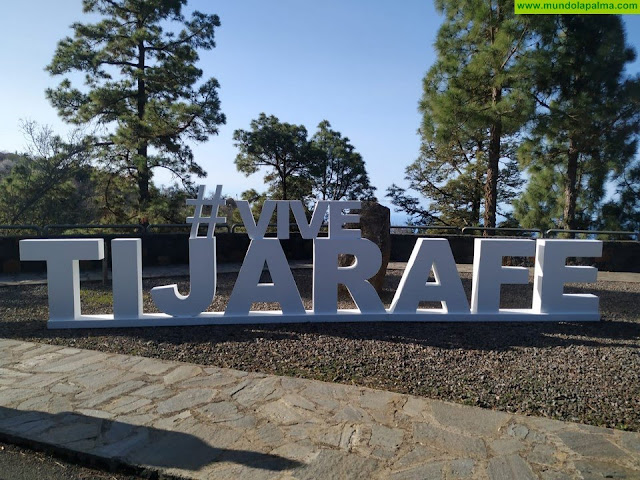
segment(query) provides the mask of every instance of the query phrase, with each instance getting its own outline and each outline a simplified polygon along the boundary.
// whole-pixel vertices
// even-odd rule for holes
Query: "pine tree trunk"
[[[496,224],[497,196],[497,183],[499,171],[499,164],[501,145],[502,125],[501,121],[498,117],[490,127],[490,134],[488,154],[487,176],[485,186],[485,201],[484,226],[488,228],[495,228]],[[494,106],[501,100],[501,89],[494,87],[492,90],[492,103]]]
[[[473,189],[472,208],[472,226],[480,226],[480,213],[483,193],[482,188],[482,172],[479,166],[481,162],[481,152],[483,152],[483,147],[482,142],[478,142],[476,157],[475,176]]]
[[[150,177],[150,171],[148,163],[148,143],[145,138],[142,144],[138,147],[137,152],[139,157],[138,164],[137,180],[139,191],[139,199],[140,209],[143,214],[146,210],[150,202],[150,193],[149,189]],[[145,80],[144,81],[145,61],[145,52],[144,41],[138,42],[138,66],[140,73],[137,82],[137,111],[139,120],[142,123],[144,117],[147,100]]]
[[[573,140],[570,138],[568,156],[568,162],[567,166],[565,192],[564,191],[565,202],[563,216],[563,228],[567,230],[575,229],[575,215],[577,195],[577,179],[578,161],[579,153],[575,147]]]

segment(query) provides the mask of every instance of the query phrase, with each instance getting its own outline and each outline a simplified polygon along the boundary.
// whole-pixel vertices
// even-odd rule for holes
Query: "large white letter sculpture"
[[[218,215],[218,209],[225,204],[219,184],[210,200],[204,198],[204,186],[199,186],[197,198],[186,201],[195,207],[194,216],[186,219],[192,226],[189,241],[190,293],[181,295],[176,284],[151,289],[152,299],[163,314],[143,314],[142,271],[142,241],[138,239],[117,239],[112,241],[113,315],[82,315],[80,309],[79,260],[99,260],[104,258],[103,239],[41,239],[20,241],[20,259],[47,261],[50,318],[48,328],[165,326],[248,323],[402,321],[431,322],[440,321],[591,321],[599,319],[597,296],[586,294],[564,294],[564,283],[596,281],[597,271],[594,267],[566,266],[568,257],[599,257],[602,251],[602,242],[590,240],[475,239],[471,301],[469,305],[448,241],[444,239],[418,238],[390,307],[386,309],[369,280],[380,269],[382,254],[374,243],[361,237],[360,230],[345,226],[359,222],[359,215],[352,213],[361,207],[359,201],[318,201],[309,222],[301,201],[265,201],[259,219],[254,219],[248,201],[238,201],[237,206],[251,242],[225,311],[206,312],[215,298],[217,278],[215,225],[227,221]],[[313,240],[313,309],[305,309],[280,241],[290,237],[289,219],[292,213],[302,238]],[[504,256],[531,257],[536,255],[532,308],[500,309],[500,287],[504,284],[529,284],[528,268],[502,266]],[[358,309],[338,309],[338,287],[341,283],[346,286]],[[250,311],[255,302],[276,302],[282,310]],[[339,254],[353,254],[356,263],[348,267],[338,267]],[[276,238],[265,238],[274,213],[276,217]],[[319,239],[322,222],[328,215],[328,237]],[[266,283],[259,281],[265,265],[273,281]],[[420,302],[439,302],[442,308],[420,308]],[[210,216],[203,216],[203,205],[212,207]],[[207,225],[206,236],[199,235],[201,225]],[[430,271],[435,281],[429,281]]]

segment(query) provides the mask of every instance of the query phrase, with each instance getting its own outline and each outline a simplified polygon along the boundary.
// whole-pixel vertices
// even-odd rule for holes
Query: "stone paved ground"
[[[0,339],[0,437],[51,445],[86,456],[188,478],[297,479],[341,478],[392,479],[559,479],[640,478],[640,434],[498,412],[365,388],[232,370],[26,342]]]

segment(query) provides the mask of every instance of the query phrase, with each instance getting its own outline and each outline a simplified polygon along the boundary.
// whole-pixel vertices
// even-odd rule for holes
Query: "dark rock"
[[[369,280],[376,290],[378,294],[382,294],[383,288],[384,280],[391,253],[390,220],[390,209],[375,202],[367,201],[362,201],[360,213],[360,224],[347,224],[345,228],[360,228],[362,237],[374,242],[380,249],[382,253],[382,263],[380,268],[376,275]],[[339,260],[339,266],[343,267],[353,265],[354,259],[352,255],[340,255]]]

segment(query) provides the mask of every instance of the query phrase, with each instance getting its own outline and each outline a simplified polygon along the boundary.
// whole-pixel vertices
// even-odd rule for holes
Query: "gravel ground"
[[[330,381],[353,384],[446,400],[500,410],[636,431],[640,431],[640,283],[599,282],[595,285],[572,285],[566,288],[567,293],[593,293],[599,296],[603,321],[595,323],[477,323],[469,324],[437,323],[308,324],[261,326],[224,326],[94,330],[46,330],[47,294],[45,285],[0,288],[0,337],[75,346],[83,348]],[[111,303],[111,289],[96,283],[84,283],[82,293],[83,313],[108,313]],[[502,286],[502,307],[531,307],[532,285]],[[210,310],[223,310],[234,283],[236,274],[220,274],[218,279],[217,297]],[[186,278],[144,280],[145,311],[156,311],[147,292],[154,286],[177,282],[182,292],[189,291]],[[311,271],[297,269],[294,274],[306,307],[311,309]],[[384,302],[389,304],[400,279],[401,271],[390,271],[386,278]],[[471,286],[470,274],[461,274],[468,297]],[[348,308],[354,305],[345,295],[340,296],[340,308]],[[253,308],[278,308],[271,304],[255,304]]]

